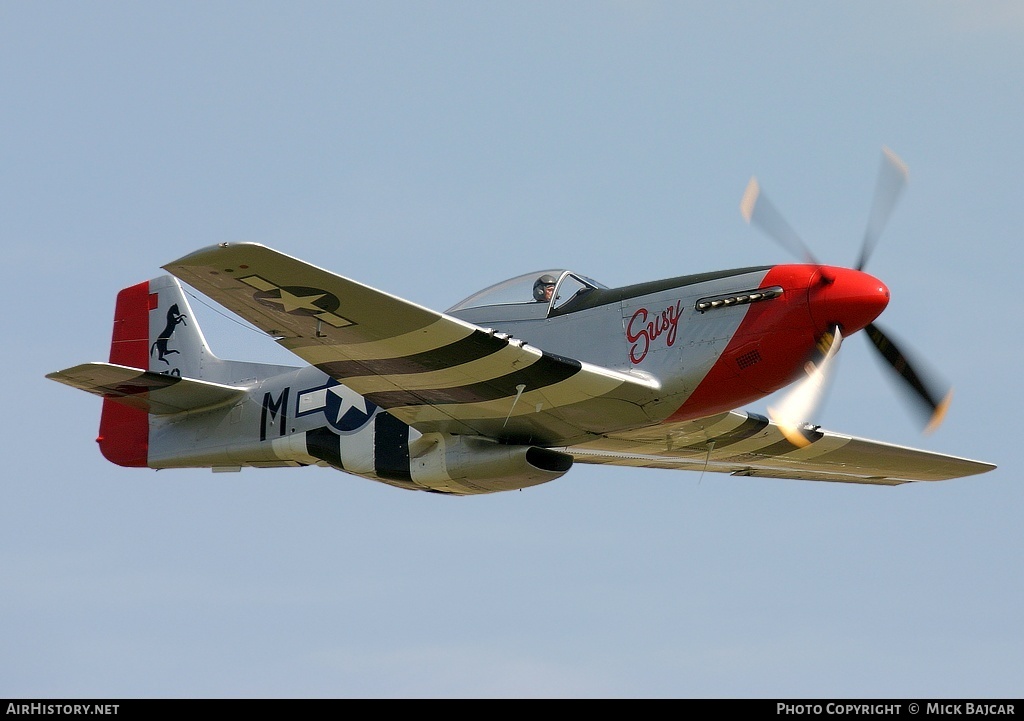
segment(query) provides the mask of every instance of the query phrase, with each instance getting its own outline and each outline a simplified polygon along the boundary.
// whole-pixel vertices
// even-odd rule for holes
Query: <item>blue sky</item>
[[[1014,1],[894,3],[498,2],[0,4],[0,228],[8,405],[1,422],[7,463],[0,513],[0,696],[29,697],[1019,697],[1024,664],[1022,493],[1015,449],[1021,395],[1021,201],[1024,9]],[[107,356],[114,296],[119,289],[159,274],[160,265],[213,242],[252,240],[440,310],[487,285],[541,267],[568,267],[611,286],[688,273],[794,260],[740,217],[740,197],[752,174],[821,260],[855,263],[883,145],[909,164],[909,184],[868,267],[894,294],[880,322],[935,366],[957,389],[948,418],[935,434],[924,437],[863,337],[848,338],[820,422],[828,429],[990,461],[1000,469],[968,480],[885,488],[579,466],[562,479],[527,491],[461,499],[405,492],[325,469],[154,472],[113,467],[95,449],[99,401],[42,378],[47,372]],[[292,362],[288,353],[200,304],[193,306],[213,347],[221,357]]]

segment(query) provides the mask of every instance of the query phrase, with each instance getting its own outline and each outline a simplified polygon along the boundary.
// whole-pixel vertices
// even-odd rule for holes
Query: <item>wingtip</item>
[[[261,243],[245,241],[223,242],[201,248],[160,266],[165,270],[174,274],[172,268],[188,265],[205,264],[212,258],[219,258],[226,252],[230,252],[236,249],[270,249]]]

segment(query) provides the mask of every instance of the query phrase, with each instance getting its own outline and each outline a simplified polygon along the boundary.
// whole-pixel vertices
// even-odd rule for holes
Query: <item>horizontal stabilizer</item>
[[[239,400],[247,393],[246,389],[227,385],[145,371],[138,368],[99,362],[91,362],[48,374],[48,378],[94,394],[155,415],[166,415],[211,408]]]

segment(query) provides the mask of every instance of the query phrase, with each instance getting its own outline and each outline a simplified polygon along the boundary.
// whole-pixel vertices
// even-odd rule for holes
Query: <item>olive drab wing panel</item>
[[[573,443],[610,431],[651,423],[642,406],[657,395],[658,382],[545,352],[510,337],[437,312],[322,269],[258,244],[223,244],[195,252],[163,267],[168,271],[277,339],[281,345],[421,432],[472,433],[500,439],[552,445]]]
[[[608,434],[602,438],[565,449],[577,462],[586,463],[712,472],[785,479],[831,481],[883,485],[895,485],[916,481],[936,481],[983,473],[995,467],[991,464],[815,429],[802,431],[809,444],[799,447],[790,442],[774,422],[760,415],[733,411],[694,421],[661,424],[647,428]]]

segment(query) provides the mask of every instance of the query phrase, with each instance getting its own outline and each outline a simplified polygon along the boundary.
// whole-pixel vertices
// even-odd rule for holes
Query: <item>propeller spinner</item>
[[[818,358],[806,365],[807,377],[793,388],[776,408],[769,408],[769,414],[790,441],[799,447],[808,443],[800,431],[811,419],[819,406],[833,371],[834,361],[844,337],[864,327],[873,348],[914,400],[916,409],[924,413],[924,432],[931,432],[941,423],[951,399],[952,390],[934,380],[935,374],[924,371],[924,364],[916,359],[912,362],[906,353],[874,321],[888,304],[889,292],[882,282],[863,271],[907,182],[908,172],[906,164],[888,148],[884,148],[875,193],[856,266],[852,269],[822,266],[804,242],[764,194],[756,178],[751,178],[740,205],[744,218],[805,262],[818,266],[820,271],[820,286],[813,291],[812,314],[824,329],[818,343]]]

